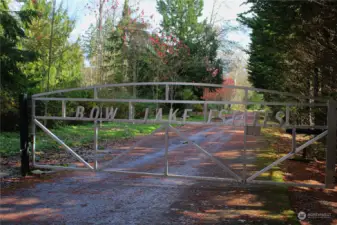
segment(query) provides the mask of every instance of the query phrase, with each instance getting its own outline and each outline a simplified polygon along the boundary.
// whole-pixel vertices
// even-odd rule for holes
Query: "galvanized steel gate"
[[[311,99],[310,103],[296,102],[273,102],[261,101],[257,102],[248,100],[249,91],[280,95],[304,99],[303,97],[288,93],[247,87],[216,85],[217,84],[167,82],[163,83],[153,82],[148,83],[130,83],[102,85],[90,87],[61,90],[45,93],[36,94],[32,96],[32,127],[33,143],[32,147],[33,165],[36,168],[45,168],[49,169],[103,171],[108,172],[146,175],[166,177],[241,183],[280,184],[284,184],[294,186],[305,186],[333,188],[334,184],[336,153],[336,120],[337,103],[333,100]],[[280,106],[285,107],[285,121],[281,124],[282,128],[293,129],[294,134],[297,128],[311,128],[324,130],[320,134],[304,144],[298,147],[293,143],[294,148],[291,152],[262,169],[249,177],[246,174],[246,161],[242,162],[244,167],[244,171],[243,176],[239,176],[228,166],[219,160],[206,150],[183,135],[178,129],[174,128],[171,124],[208,124],[221,125],[225,122],[212,122],[212,118],[215,110],[207,110],[209,104],[216,105],[236,104],[235,105],[244,105],[243,119],[243,123],[238,126],[244,127],[244,148],[242,152],[245,160],[247,144],[247,135],[253,134],[260,127],[276,126],[265,123],[259,125],[256,112],[253,123],[249,124],[247,120],[247,106],[256,104],[267,106]],[[43,123],[44,120],[55,120],[90,121],[94,123],[95,134],[94,139],[94,150],[96,155],[98,148],[99,123],[106,122],[137,123],[151,123],[162,124],[160,128],[154,131],[153,134],[160,130],[165,130],[165,158],[164,173],[153,173],[137,172],[113,169],[98,165],[96,157],[93,166],[87,162],[71,148],[48,129]],[[301,183],[280,183],[271,181],[255,180],[258,176],[291,157],[321,138],[327,136],[326,166],[325,185],[312,185]],[[195,147],[231,176],[231,178],[208,177],[175,175],[168,172],[169,165],[168,161],[169,135],[169,131],[173,132]],[[86,168],[72,168],[60,166],[46,165],[42,165],[35,162],[36,150],[35,142],[36,136],[36,125],[40,128],[76,158],[85,165]],[[168,120],[162,120],[162,110],[158,109],[155,119],[148,119],[149,112],[146,108],[144,119],[135,119],[133,103],[182,104],[203,104],[204,121],[187,121],[187,115],[190,109],[185,109],[182,120],[177,120],[174,109],[171,108]],[[225,100],[217,101],[193,100],[178,100],[170,99],[170,89],[178,86],[205,88],[221,88],[237,90],[244,92],[244,97],[242,101]],[[99,98],[100,91],[110,88],[126,87],[153,86],[165,88],[165,99],[107,98]],[[324,125],[291,125],[289,121],[290,107],[318,107],[325,108],[327,112],[327,123]],[[102,111],[97,106],[92,108],[89,117],[84,117],[84,107],[78,106],[76,110],[76,115],[71,117],[67,115],[66,102],[122,103],[127,103],[129,106],[129,113],[128,118],[115,118],[117,110],[112,108],[106,110],[105,118],[102,117]],[[62,102],[62,116],[52,116],[36,115],[36,111],[35,106],[38,101],[45,102]],[[77,91],[92,91],[94,98],[87,98],[58,97],[58,95]],[[137,143],[128,150],[122,153],[112,160],[116,160],[132,151],[140,143]],[[234,126],[235,113],[232,120]],[[217,114],[221,117],[222,111]]]

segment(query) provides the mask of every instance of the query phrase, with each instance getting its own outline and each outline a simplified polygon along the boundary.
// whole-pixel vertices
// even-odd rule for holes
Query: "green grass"
[[[130,138],[136,136],[149,134],[160,126],[156,124],[127,124],[107,123],[103,123],[102,129],[99,130],[98,138],[100,142],[105,141],[110,141]],[[83,125],[77,125],[61,126],[50,130],[70,147],[79,146],[92,145],[94,138],[94,129],[93,124],[87,124]],[[0,153],[2,157],[10,156],[19,154],[20,144],[19,133],[3,132],[0,135]],[[59,144],[50,137],[43,132],[38,129],[36,137],[36,147],[37,151],[41,151],[56,150],[61,148]]]
[[[20,146],[19,133],[9,132],[1,132],[0,135],[0,153],[1,157],[15,155],[20,153]]]
[[[192,115],[194,116],[190,116],[187,120],[188,121],[195,121],[199,122],[200,121],[204,121],[204,115]]]
[[[277,150],[273,148],[273,143],[277,143],[278,138],[275,134],[275,129],[271,128],[263,128],[265,129],[261,129],[261,132],[264,138],[264,139],[268,145],[263,147],[262,149],[258,149],[257,154],[256,163],[259,170],[269,165],[273,162],[285,155],[284,153],[277,153]],[[269,180],[277,182],[284,182],[283,177],[283,173],[281,169],[280,164],[278,165],[273,167],[268,171],[260,175],[259,179],[264,180]]]
[[[264,206],[268,211],[273,212],[273,219],[281,220],[286,219],[289,224],[300,224],[295,213],[291,208],[291,206],[289,198],[288,187],[284,186],[271,186],[269,191],[264,192],[265,206]],[[267,146],[263,147],[257,151],[256,158],[256,163],[258,170],[259,170],[269,165],[276,160],[282,157],[285,154],[277,154],[277,150],[273,148],[272,144],[278,140],[278,132],[271,128],[261,129],[264,140],[265,139],[269,144]],[[274,166],[273,168],[266,172],[260,175],[256,180],[267,180],[277,182],[284,182],[284,175],[282,170],[280,166]]]

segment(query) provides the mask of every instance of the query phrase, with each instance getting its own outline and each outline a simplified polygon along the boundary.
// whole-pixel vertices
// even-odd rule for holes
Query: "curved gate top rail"
[[[291,93],[265,89],[248,87],[244,86],[225,85],[219,84],[199,83],[177,82],[138,82],[136,83],[128,83],[110,84],[90,86],[89,87],[73,88],[67,89],[41,93],[35,94],[32,96],[33,98],[51,95],[54,94],[69,93],[67,92],[86,90],[97,90],[102,88],[117,87],[121,87],[144,86],[165,86],[168,91],[168,86],[191,86],[209,88],[207,87],[216,88],[222,88],[235,89],[247,91],[253,91],[265,93],[276,94],[303,99],[309,99],[326,102],[328,100],[324,98],[305,96]]]

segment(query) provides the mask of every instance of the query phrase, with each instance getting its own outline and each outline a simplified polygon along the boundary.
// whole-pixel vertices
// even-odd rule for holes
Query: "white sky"
[[[71,34],[71,40],[74,41],[80,36],[89,28],[90,24],[95,23],[95,18],[93,14],[89,15],[85,7],[86,3],[98,1],[99,0],[57,0],[57,3],[63,2],[63,6],[67,8],[69,13],[71,17],[76,18],[76,26],[74,30]],[[238,13],[246,12],[249,8],[249,6],[241,4],[245,1],[243,0],[204,0],[204,5],[203,18],[210,17],[214,1],[216,1],[220,4],[217,5],[218,11],[218,20],[220,24],[222,20],[223,21],[228,20],[235,22]],[[154,15],[154,19],[153,19],[156,24],[160,24],[161,16],[156,10],[156,0],[139,0],[139,4],[140,10],[144,10],[146,16]],[[249,42],[250,42],[250,38],[248,34],[240,32],[233,32],[228,35],[229,39],[239,42],[243,46],[247,47]],[[124,0],[119,0],[122,8]],[[136,2],[136,0],[130,0],[131,4]]]

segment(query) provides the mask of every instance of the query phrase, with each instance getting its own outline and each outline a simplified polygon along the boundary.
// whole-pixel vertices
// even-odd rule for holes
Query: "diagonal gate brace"
[[[67,145],[54,134],[47,128],[37,120],[35,119],[34,118],[34,123],[38,126],[47,134],[57,142],[61,145],[70,153],[87,167],[90,169],[94,170],[95,169],[80,156],[75,152]]]
[[[263,173],[269,170],[273,167],[279,164],[289,158],[295,154],[299,152],[313,143],[318,140],[324,137],[328,134],[328,131],[324,131],[324,132],[320,134],[312,139],[308,141],[302,145],[296,148],[295,151],[293,151],[275,161],[266,167],[259,171],[254,174],[248,178],[247,179],[248,182],[253,180],[257,177],[261,175]]]

